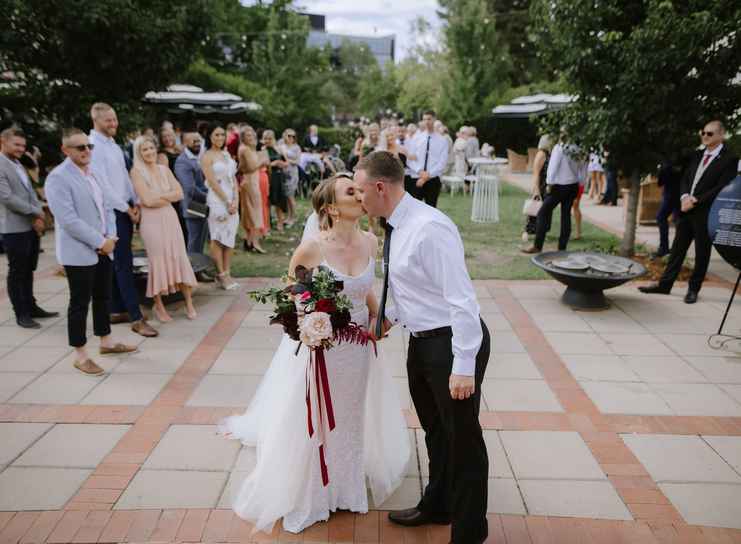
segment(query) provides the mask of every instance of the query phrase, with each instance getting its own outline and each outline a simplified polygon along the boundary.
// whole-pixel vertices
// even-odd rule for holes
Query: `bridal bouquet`
[[[329,480],[324,451],[325,435],[336,427],[324,352],[343,342],[365,345],[371,342],[375,348],[375,343],[366,330],[351,320],[352,303],[347,296],[341,293],[344,286],[328,268],[320,266],[311,270],[299,265],[295,270],[296,280],[285,287],[248,292],[249,296],[260,303],[274,302],[274,314],[270,318],[270,324],[281,324],[287,336],[300,343],[295,351],[298,355],[302,343],[309,348],[311,355],[306,371],[306,403],[308,412],[307,425],[310,438],[315,434],[312,408],[316,408],[321,472],[324,485],[328,484]],[[323,417],[326,412],[326,423]]]

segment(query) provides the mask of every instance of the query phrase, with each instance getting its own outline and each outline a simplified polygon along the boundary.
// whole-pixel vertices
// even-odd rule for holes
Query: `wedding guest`
[[[182,231],[172,204],[180,202],[183,198],[183,190],[167,166],[158,164],[156,147],[153,139],[142,136],[136,140],[134,148],[134,166],[131,172],[132,182],[141,203],[142,216],[139,230],[147,252],[148,267],[147,296],[154,299],[154,312],[161,323],[172,321],[162,301],[162,296],[180,291],[184,297],[186,305],[186,315],[190,320],[195,319],[196,313],[192,299],[192,288],[198,285],[188,257]]]
[[[377,123],[373,123],[368,126],[367,130],[366,135],[362,143],[362,155],[360,156],[365,156],[373,151],[378,150],[380,145],[380,128]]]
[[[240,143],[239,134],[240,136],[240,131],[238,125],[234,123],[228,123],[226,129],[227,136],[226,141],[225,148],[229,153],[231,157],[235,160],[237,159],[238,148]]]
[[[302,143],[302,148],[306,151],[319,151],[327,145],[323,137],[319,135],[318,129],[317,125],[313,124],[309,126],[309,132],[305,136]]]
[[[120,354],[136,351],[136,347],[117,342],[112,338],[110,323],[110,305],[113,285],[112,276],[114,248],[118,239],[116,235],[116,218],[113,206],[112,194],[91,167],[91,153],[93,146],[86,135],[79,129],[72,128],[65,130],[62,141],[62,149],[67,159],[50,173],[45,184],[49,205],[55,218],[55,240],[57,260],[64,268],[69,288],[70,297],[67,315],[68,319],[67,327],[69,344],[75,351],[74,367],[85,374],[95,376],[103,374],[104,370],[92,360],[88,351],[86,334],[88,310],[92,298],[93,316],[93,333],[100,338],[99,354]]]
[[[298,164],[300,160],[301,152],[301,148],[296,142],[297,139],[295,130],[288,128],[283,133],[283,145],[279,148],[287,164],[284,170],[284,191],[286,196],[288,212],[288,219],[285,225],[290,228],[294,225],[296,208],[295,195],[298,189],[299,177]]]
[[[537,216],[536,236],[533,245],[521,250],[523,253],[532,254],[541,252],[544,244],[546,232],[551,221],[553,211],[557,206],[561,205],[561,227],[558,245],[560,251],[566,250],[571,234],[571,209],[574,201],[579,193],[580,184],[586,177],[586,164],[578,158],[579,148],[573,144],[557,143],[553,148],[546,175],[547,193],[544,197],[543,203]]]
[[[670,216],[673,218],[673,224],[677,225],[679,220],[681,207],[680,194],[681,169],[670,160],[666,158],[661,164],[657,175],[658,181],[658,186],[663,188],[662,195],[662,201],[656,217],[659,231],[660,239],[659,247],[656,253],[651,256],[654,258],[659,258],[669,254],[669,224],[668,220]]]
[[[162,165],[167,166],[170,171],[174,172],[176,161],[182,152],[182,148],[177,144],[176,135],[171,123],[165,122],[160,130],[160,139],[159,137],[160,146],[157,158],[157,162]],[[181,202],[173,202],[172,205],[177,215],[185,239],[187,240],[187,225],[182,211]]]
[[[406,168],[408,151],[404,146],[399,143],[398,134],[398,127],[390,127],[385,131],[383,140],[381,142],[380,148],[391,153],[400,160]]]
[[[269,198],[271,206],[275,208],[277,220],[276,229],[279,232],[284,231],[285,215],[288,209],[287,198],[285,192],[285,169],[288,164],[283,156],[276,147],[275,136],[273,130],[265,130],[263,133],[263,150],[266,154],[268,158],[269,192]]]
[[[240,213],[241,223],[246,235],[244,242],[245,250],[252,251],[262,254],[266,253],[260,243],[263,226],[263,216],[262,197],[260,189],[260,170],[267,165],[268,160],[264,154],[257,151],[257,135],[251,126],[247,125],[242,129],[241,138],[241,144],[238,151],[239,165],[239,170],[242,175],[240,182],[240,200],[241,208]]]
[[[205,243],[208,236],[208,227],[207,218],[192,214],[188,211],[191,201],[206,204],[208,190],[205,183],[205,178],[198,158],[201,152],[201,135],[195,131],[185,131],[182,137],[184,145],[183,151],[176,161],[174,173],[183,190],[183,198],[180,203],[181,211],[186,223],[188,253],[203,255]],[[200,273],[197,277],[200,281],[214,281],[204,273]]]
[[[589,188],[589,198],[593,200],[601,200],[605,191],[605,176],[602,158],[600,153],[590,153],[588,166]]]
[[[239,225],[238,211],[239,207],[239,191],[236,180],[236,164],[225,149],[226,133],[223,127],[217,123],[212,123],[206,132],[206,150],[201,161],[208,189],[207,202],[210,210],[208,218],[209,231],[211,239],[210,250],[218,272],[217,283],[223,290],[233,290],[239,287],[230,275],[231,258]]]
[[[713,201],[719,192],[736,176],[738,159],[724,143],[725,137],[725,128],[721,120],[713,120],[705,125],[700,134],[703,150],[695,153],[686,169],[680,182],[680,192],[681,212],[667,265],[658,283],[638,288],[645,293],[669,294],[678,276],[690,245],[694,240],[695,248],[695,264],[684,300],[688,305],[696,302],[710,262],[712,243],[708,230],[708,218]]]
[[[406,127],[405,136],[403,141],[404,145],[409,145],[413,139],[416,134],[418,130],[417,124],[413,123],[409,123]]]
[[[416,199],[423,200],[432,207],[436,207],[441,187],[440,176],[447,165],[448,151],[448,143],[441,135],[434,130],[436,115],[433,110],[428,110],[423,115],[422,121],[424,126],[416,135],[409,149],[411,155],[408,164],[411,174],[411,179],[407,189]]]
[[[467,160],[474,158],[480,157],[480,144],[479,140],[477,136],[477,130],[475,126],[472,125],[467,127],[467,151],[466,149]]]
[[[95,146],[92,154],[91,167],[99,183],[105,183],[115,211],[117,235],[119,239],[114,250],[114,266],[111,323],[131,322],[133,331],[145,337],[156,337],[158,332],[147,323],[141,311],[133,271],[133,258],[131,243],[135,224],[139,222],[140,214],[135,193],[125,166],[123,152],[114,140],[118,127],[118,121],[115,110],[108,104],[100,102],[94,104],[91,109],[93,128],[90,133],[90,142]]]
[[[546,173],[547,174],[551,151],[553,146],[553,141],[551,137],[547,135],[543,135],[539,140],[536,154],[533,163],[532,182],[531,193],[532,197],[542,200],[547,193]],[[528,242],[528,235],[536,234],[537,216],[528,216],[525,229],[523,233],[523,241]],[[546,226],[546,232],[550,231],[550,221]]]
[[[7,290],[15,315],[17,324],[22,328],[37,329],[42,326],[34,319],[56,317],[59,312],[48,312],[39,307],[33,295],[33,276],[37,267],[40,247],[40,239],[45,229],[45,215],[30,178],[19,160],[26,151],[26,136],[20,128],[12,126],[0,132],[0,232],[8,259]]]

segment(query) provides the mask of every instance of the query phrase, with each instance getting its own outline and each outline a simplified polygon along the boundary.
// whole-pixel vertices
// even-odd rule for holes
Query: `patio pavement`
[[[526,282],[476,281],[483,318],[492,330],[492,354],[484,382],[481,418],[490,457],[489,504],[490,542],[741,542],[741,358],[737,353],[709,348],[706,340],[717,328],[730,292],[727,285],[712,284],[703,290],[699,304],[685,305],[679,296],[644,296],[631,285],[610,291],[611,309],[595,313],[574,312],[560,303],[560,285],[549,281]],[[94,379],[73,370],[63,317],[46,321],[39,332],[16,327],[6,294],[0,291],[0,453],[0,542],[448,542],[448,527],[401,529],[388,524],[384,511],[416,504],[428,474],[425,444],[407,392],[404,359],[406,336],[398,329],[381,344],[382,361],[392,369],[404,406],[415,451],[405,481],[393,497],[366,515],[340,513],[297,536],[276,529],[272,535],[256,534],[229,509],[231,493],[255,464],[255,451],[216,436],[215,425],[222,417],[245,410],[281,337],[277,327],[267,327],[268,308],[249,302],[244,291],[266,284],[268,280],[245,280],[239,293],[226,293],[205,285],[197,293],[198,320],[189,322],[181,309],[174,309],[175,321],[158,327],[162,336],[146,340],[131,333],[125,325],[114,325],[114,335],[139,345],[138,354],[98,359],[108,372]],[[42,307],[64,312],[67,302],[66,280],[52,275],[50,240],[45,240],[46,251],[37,274],[36,293]],[[741,313],[735,303],[726,330],[741,331]]]

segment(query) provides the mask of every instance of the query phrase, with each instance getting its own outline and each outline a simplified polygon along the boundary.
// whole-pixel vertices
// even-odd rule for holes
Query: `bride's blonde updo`
[[[339,174],[324,180],[315,188],[312,194],[312,205],[318,217],[318,221],[320,230],[327,230],[332,228],[334,224],[334,220],[330,214],[328,208],[336,203],[336,184],[338,179],[348,177],[345,175]]]

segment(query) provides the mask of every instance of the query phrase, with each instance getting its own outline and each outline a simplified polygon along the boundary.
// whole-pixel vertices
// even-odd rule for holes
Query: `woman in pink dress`
[[[171,204],[183,198],[182,188],[168,167],[157,163],[157,149],[154,141],[151,137],[141,136],[134,142],[134,166],[131,172],[131,176],[134,188],[141,202],[141,216],[140,231],[147,253],[149,271],[146,295],[155,299],[154,311],[159,321],[164,322],[173,321],[162,302],[162,295],[182,291],[186,304],[186,314],[189,319],[196,319],[196,313],[192,299],[192,288],[198,284],[188,257],[183,236],[176,213]]]

